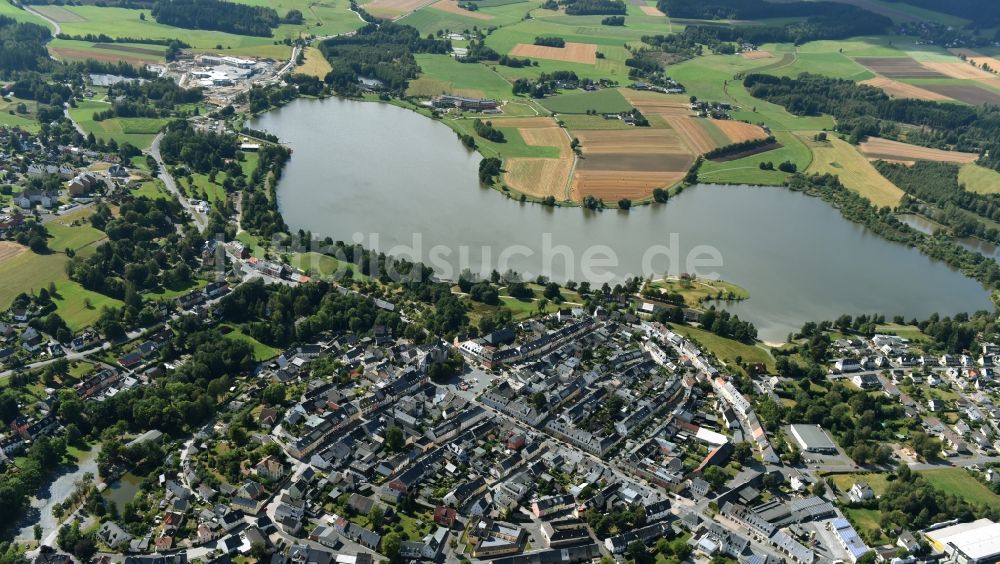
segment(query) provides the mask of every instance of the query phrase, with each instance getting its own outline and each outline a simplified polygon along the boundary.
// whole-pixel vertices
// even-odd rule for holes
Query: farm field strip
[[[862,81],[860,83],[878,88],[884,91],[888,95],[899,98],[909,98],[932,101],[949,101],[952,99],[942,94],[914,85],[895,80],[884,76],[877,76],[874,78]]]
[[[430,8],[453,14],[485,21],[496,19],[494,15],[477,11],[470,11],[460,7],[456,0],[439,0],[430,5]]]
[[[730,142],[735,143],[758,139],[764,139],[768,135],[760,126],[740,121],[732,120],[713,120],[710,121],[727,136]]]
[[[968,49],[962,49],[949,49],[949,51],[956,55],[964,55],[966,59],[977,66],[980,66],[984,63],[993,69],[994,73],[1000,72],[1000,59],[982,54],[976,51]]]
[[[566,42],[564,47],[549,47],[523,43],[517,43],[510,52],[510,56],[523,57],[596,65],[597,44],[587,43]]]
[[[678,152],[686,152],[683,143],[676,133],[668,129],[636,128],[621,130],[603,130],[579,131],[573,132],[582,145],[584,154],[605,153],[659,154]]]
[[[363,5],[363,8],[374,15],[381,17],[398,17],[417,10],[432,3],[434,0],[374,0]]]
[[[686,172],[653,172],[631,171],[584,171],[578,170],[574,176],[571,192],[572,200],[581,201],[588,195],[603,199],[608,202],[614,202],[621,198],[640,199],[648,197],[654,188],[669,187],[678,182],[685,176]]]
[[[654,6],[641,5],[643,6],[639,6],[640,10],[645,14],[649,16],[658,17],[665,17],[666,15],[660,10]]]
[[[879,207],[896,207],[902,199],[904,192],[880,174],[866,157],[861,154],[855,147],[836,137],[832,137],[826,142],[813,141],[810,137],[802,139],[813,151],[813,160],[808,169],[808,173],[824,174],[825,173],[837,175],[846,188],[863,196]]]
[[[539,198],[552,196],[561,201],[566,198],[565,189],[569,181],[573,166],[573,159],[568,157],[555,159],[543,158],[510,158],[505,162],[504,182],[512,188],[527,195]]]
[[[702,118],[696,118],[685,116],[665,116],[664,118],[673,130],[678,134],[680,138],[694,154],[703,154],[716,148],[717,144],[699,121]]]
[[[973,105],[992,104],[1000,104],[1000,92],[980,86],[974,83],[968,84],[927,84],[922,87],[949,98]],[[1000,89],[1000,79],[994,84]]]
[[[868,140],[860,144],[858,148],[860,152],[870,159],[909,160],[924,160],[956,163],[961,164],[975,162],[980,156],[974,153],[967,153],[922,147],[881,138],[869,138]]]
[[[773,56],[770,52],[766,51],[754,50],[756,51],[752,51],[742,52],[741,55],[744,59],[749,60],[753,60],[773,58]]]
[[[877,74],[890,78],[943,78],[949,76],[942,71],[942,69],[933,67],[934,63],[921,63],[907,56],[897,57],[856,57],[855,61]]]

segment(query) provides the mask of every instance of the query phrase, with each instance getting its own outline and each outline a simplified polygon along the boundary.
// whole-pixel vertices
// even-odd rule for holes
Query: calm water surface
[[[450,278],[468,266],[475,272],[509,268],[533,276],[541,272],[557,280],[589,278],[595,284],[628,276],[688,272],[730,280],[748,289],[752,299],[725,307],[756,324],[762,339],[777,342],[809,320],[832,319],[841,314],[880,313],[922,318],[933,312],[948,314],[991,307],[987,292],[976,282],[906,246],[891,243],[850,222],[823,201],[781,188],[701,185],[687,190],[666,205],[640,207],[628,212],[589,213],[577,208],[556,209],[516,202],[477,184],[478,155],[466,150],[449,127],[405,109],[384,104],[328,99],[300,99],[255,121],[250,127],[269,130],[295,151],[278,187],[279,208],[290,227],[423,261]]]

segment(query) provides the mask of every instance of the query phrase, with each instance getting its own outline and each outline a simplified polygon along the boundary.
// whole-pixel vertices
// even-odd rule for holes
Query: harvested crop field
[[[493,15],[488,14],[477,11],[472,11],[466,10],[460,7],[456,0],[440,0],[431,5],[432,8],[449,13],[481,20],[490,20],[495,19]]]
[[[773,58],[773,55],[767,51],[762,51],[756,50],[754,51],[742,52],[741,55],[744,59],[751,60],[756,60],[760,59]]]
[[[817,142],[808,138],[802,138],[813,152],[813,159],[807,170],[808,173],[837,175],[846,188],[857,193],[866,198],[878,207],[896,207],[905,193],[880,174],[870,162],[852,145],[835,137],[826,142]]]
[[[654,188],[662,188],[672,186],[681,180],[687,172],[646,172],[624,171],[582,171],[578,170],[574,177],[571,190],[571,196],[574,201],[582,201],[588,194],[602,199],[611,204],[621,198],[640,199],[648,197]]]
[[[878,76],[874,78],[862,81],[861,84],[867,85],[881,89],[887,94],[893,97],[900,98],[909,98],[932,101],[948,101],[950,98],[942,94],[913,85],[894,80],[890,78],[882,76]]]
[[[1000,78],[989,72],[981,69],[966,62],[929,62],[922,64],[927,68],[944,76],[952,78],[986,81],[997,81],[1000,85]]]
[[[622,88],[618,90],[627,101],[646,115],[656,115],[665,116],[669,115],[682,116],[692,115],[689,98],[683,95],[671,95],[650,91],[644,91]]]
[[[515,56],[589,64],[596,64],[597,44],[566,42],[564,47],[560,48],[519,43],[511,50],[510,55]]]
[[[11,241],[0,241],[0,262],[14,258],[27,250],[27,247]]]
[[[74,49],[50,46],[49,49],[51,55],[57,59],[65,61],[84,61],[90,59],[102,62],[109,62],[113,63],[122,62],[141,67],[150,62],[148,57],[144,58],[137,56],[131,56],[110,51],[104,53],[93,50]]]
[[[416,10],[432,2],[434,0],[373,0],[373,1],[363,5],[363,8],[370,13],[379,17],[393,17],[402,15]]]
[[[623,172],[634,171],[641,172],[686,171],[694,161],[690,155],[679,153],[640,153],[636,154],[622,153],[597,153],[583,156],[577,163],[577,169],[581,171],[612,171]]]
[[[570,157],[572,152],[569,146],[569,141],[565,132],[560,127],[541,127],[537,128],[519,128],[519,133],[526,144],[531,146],[552,147],[558,147],[560,150],[560,157],[565,158]]]
[[[938,84],[934,85],[927,85],[924,87],[941,95],[973,105],[978,105],[989,104],[1000,105],[1000,93],[995,92],[972,84],[962,85],[949,85]],[[996,84],[1000,87],[1000,80]]]
[[[964,55],[968,61],[973,62],[976,66],[980,66],[985,63],[996,72],[1000,72],[1000,59],[983,55],[975,51],[967,49],[950,49],[949,51],[957,55]]]
[[[759,126],[735,120],[713,120],[710,121],[727,136],[727,138],[733,143],[766,138],[768,134]]]
[[[505,163],[504,182],[513,189],[533,197],[543,198],[547,196],[553,196],[559,200],[565,199],[565,189],[572,171],[573,159],[569,158],[550,159],[546,158],[510,158]]]
[[[856,61],[876,73],[891,78],[943,78],[947,76],[928,65],[924,65],[909,57],[857,57]]]
[[[531,128],[545,128],[558,127],[554,119],[550,117],[513,117],[509,118],[499,117],[491,117],[490,119],[496,127],[526,129]]]
[[[38,6],[31,6],[34,10],[48,18],[58,23],[74,23],[89,21],[79,14],[61,6],[55,5],[40,5]]]
[[[691,151],[696,154],[702,154],[715,149],[718,145],[712,138],[708,131],[701,124],[701,118],[697,118],[685,116],[665,116],[664,118],[671,128],[676,132]]]
[[[160,50],[116,44],[102,43],[96,43],[92,45],[95,49],[100,49],[147,55],[158,57],[163,56],[164,51]]]
[[[924,160],[964,164],[976,161],[979,158],[977,154],[927,148],[881,138],[872,137],[858,146],[860,152],[870,159],[899,160]]]
[[[640,6],[640,10],[645,14],[649,16],[659,17],[663,17],[666,15],[660,10],[654,6],[648,6],[644,5]]]
[[[624,130],[584,130],[576,131],[575,135],[579,140],[585,155],[591,155],[595,153],[643,153],[647,154],[664,153],[687,153],[686,148],[676,133],[666,129],[638,128],[632,128]]]

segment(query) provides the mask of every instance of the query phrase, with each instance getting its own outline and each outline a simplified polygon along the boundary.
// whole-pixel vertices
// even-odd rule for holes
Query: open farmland
[[[664,118],[671,129],[673,129],[690,150],[693,154],[703,154],[714,149],[721,145],[713,137],[706,128],[712,126],[709,120],[687,116],[666,116]]]
[[[570,157],[564,158],[516,158],[508,159],[504,165],[504,183],[514,189],[531,197],[542,198],[552,196],[558,200],[567,200],[566,189],[572,170],[574,160]]]
[[[624,130],[574,131],[575,136],[581,141],[583,156],[578,161],[571,188],[571,198],[577,202],[589,195],[611,202],[622,198],[639,199],[648,197],[654,188],[671,186],[683,178],[694,160],[694,156],[676,132],[668,129],[632,128]]]
[[[521,43],[514,46],[509,55],[513,56],[588,64],[596,64],[597,44],[585,43],[566,42],[564,47],[552,47]]]
[[[643,6],[639,6],[640,9],[645,15],[655,17],[665,17],[665,14],[655,6],[641,5]]]
[[[863,81],[860,83],[881,89],[887,94],[893,97],[900,98],[909,98],[932,101],[949,101],[952,99],[943,94],[914,85],[895,80],[882,76],[877,77]]]
[[[993,194],[1000,193],[1000,172],[972,163],[970,163],[961,167],[959,175],[959,182],[964,185],[967,191],[985,194]]]
[[[24,252],[27,251],[27,247],[11,241],[0,241],[0,263],[6,260],[12,259]]]
[[[927,68],[943,76],[958,79],[962,79],[1000,83],[1000,78],[993,74],[969,63],[955,59],[954,62],[926,62],[921,64]]]
[[[944,74],[941,70],[921,63],[909,57],[857,57],[856,61],[876,73],[891,78],[945,78],[950,75]]]
[[[33,10],[58,23],[82,22],[87,20],[84,17],[61,6],[55,5],[41,5],[39,6],[33,6]]]
[[[978,159],[978,155],[973,153],[966,153],[928,148],[881,138],[871,137],[859,145],[859,151],[870,159],[899,160],[905,161],[910,160],[926,160],[961,164],[974,162]]]
[[[836,137],[830,137],[826,142],[819,142],[809,139],[805,142],[813,151],[813,160],[806,172],[811,173],[837,175],[846,188],[863,196],[879,207],[896,207],[905,193],[880,174],[868,160],[855,147]]]
[[[626,100],[648,117],[653,116],[692,116],[689,97],[678,94],[670,95],[652,91],[636,90],[623,88],[618,90]]]
[[[741,53],[741,55],[744,59],[751,60],[764,59],[773,58],[773,56],[770,52],[766,51],[754,50],[756,51],[746,51]]]
[[[426,5],[430,4],[433,0],[374,0],[363,5],[364,9],[373,15],[385,18],[394,18],[416,10]]]
[[[431,8],[458,15],[475,19],[487,21],[496,18],[492,15],[478,11],[470,11],[460,7],[456,1],[457,0],[439,0],[432,4]]]
[[[758,139],[764,139],[768,135],[760,126],[739,121],[731,120],[710,120],[712,124],[720,130],[727,137],[730,142],[735,143]]]
[[[576,91],[549,97],[541,101],[542,105],[554,113],[567,114],[583,114],[589,111],[595,111],[599,113],[617,113],[630,110],[633,108],[617,89],[607,88],[591,92],[585,91]]]
[[[966,60],[975,65],[981,67],[984,63],[996,73],[1000,72],[1000,59],[981,54],[981,53],[968,49],[950,49],[949,51],[956,55],[962,55],[966,57]]]
[[[928,84],[923,87],[945,97],[974,105],[993,104],[995,105],[1000,104],[1000,92],[988,89],[975,84]],[[1000,88],[1000,80],[995,84]]]
[[[297,68],[295,72],[317,77],[322,80],[332,69],[331,65],[317,48],[313,47],[307,47],[304,52],[304,61],[302,65]]]

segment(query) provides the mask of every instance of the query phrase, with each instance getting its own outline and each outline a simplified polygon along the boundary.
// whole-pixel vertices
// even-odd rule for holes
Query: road
[[[45,491],[40,498],[32,498],[29,516],[37,511],[37,517],[29,517],[30,522],[20,529],[16,536],[17,540],[30,541],[34,539],[33,527],[37,523],[42,529],[42,537],[41,544],[54,545],[56,536],[61,523],[74,517],[76,513],[58,519],[53,515],[52,510],[56,503],[60,503],[68,498],[75,489],[77,483],[88,472],[96,476],[98,472],[97,467],[97,460],[101,445],[97,444],[80,460],[75,469],[57,477],[49,484],[43,487]]]
[[[24,5],[24,10],[44,20],[54,28],[53,35],[58,35],[62,32],[60,24],[56,21],[48,17],[37,11],[30,6]]]
[[[196,226],[200,232],[204,233],[207,228],[207,219],[194,208],[183,194],[179,190],[173,178],[170,174],[162,158],[160,151],[160,144],[164,134],[161,132],[155,137],[149,150],[148,154],[152,156],[158,165],[159,171],[158,177],[164,184],[169,191],[173,194],[192,217]]]

